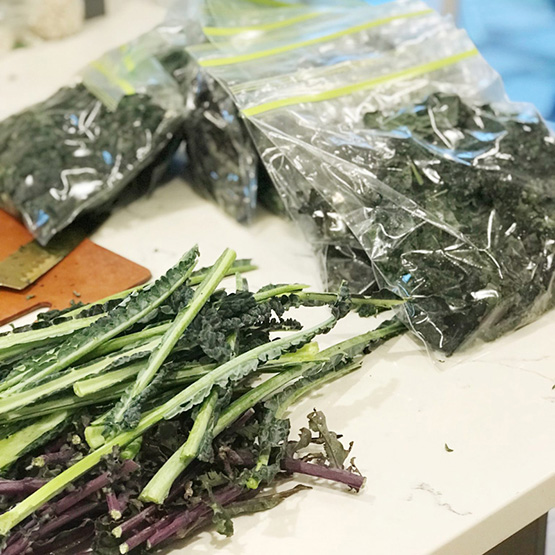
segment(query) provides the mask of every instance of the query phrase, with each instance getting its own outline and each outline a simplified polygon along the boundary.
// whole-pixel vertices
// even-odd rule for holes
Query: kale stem
[[[142,341],[163,335],[168,330],[172,323],[165,323],[159,325],[144,329],[140,331],[115,338],[103,344],[85,357],[83,357],[82,362],[84,362],[119,351],[126,347]]]
[[[0,441],[0,469],[4,469],[20,458],[26,452],[41,439],[45,437],[49,438],[51,433],[67,421],[71,413],[67,411],[59,411],[35,422]]]
[[[110,417],[113,422],[119,425],[124,424],[125,415],[132,405],[151,383],[160,368],[169,355],[181,336],[208,300],[232,265],[236,257],[236,253],[230,249],[226,249],[213,266],[195,292],[190,302],[177,316],[170,327],[162,337],[160,344],[155,348],[149,358],[147,365],[140,370],[133,385],[124,395],[116,407]]]
[[[78,307],[71,311],[64,314],[64,317],[70,318],[74,318],[84,311],[88,310],[94,306],[101,306],[112,300],[124,299],[124,298],[133,293],[141,290],[147,286],[141,285],[112,295],[92,303]],[[226,274],[226,277],[233,275],[237,272],[246,273],[259,269],[257,266],[252,264],[250,260],[236,260]],[[202,268],[192,273],[188,281],[189,285],[193,286],[201,283],[204,279],[212,267],[208,267],[206,268]]]
[[[66,373],[43,384],[33,388],[10,395],[0,400],[0,415],[20,408],[28,405],[42,398],[64,391],[78,382],[93,375],[99,374],[115,363],[118,359],[152,351],[159,344],[159,339],[155,339],[148,343],[129,350],[121,352],[88,364],[79,368],[73,369]],[[133,365],[143,366],[145,362],[138,362]]]
[[[220,416],[214,428],[214,436],[216,437],[232,424],[248,410],[296,378],[302,375],[307,366],[300,365],[276,375],[250,390],[249,392],[240,397],[225,409]]]
[[[39,489],[46,483],[47,480],[31,478],[25,478],[21,480],[8,480],[0,479],[0,495],[11,496],[17,496],[31,493]]]
[[[276,411],[276,418],[283,419],[288,408],[310,392],[330,382],[340,378],[360,368],[361,364],[357,361],[356,363],[350,364],[332,372],[328,372],[317,378],[309,381],[304,386],[296,388],[289,396],[279,400],[280,402]]]
[[[309,287],[308,285],[300,284],[288,284],[284,285],[279,285],[272,288],[254,294],[254,297],[257,302],[261,302],[277,296],[299,292]]]
[[[99,319],[102,315],[89,316],[90,317],[66,321],[43,328],[35,329],[31,329],[27,331],[13,332],[4,335],[0,335],[0,360],[10,357],[23,351],[52,342],[57,339],[78,330],[88,326],[95,321]]]
[[[189,386],[161,405],[147,413],[142,417],[136,428],[119,434],[52,479],[43,487],[0,516],[0,536],[5,536],[18,524],[51,499],[60,493],[70,484],[94,467],[117,446],[124,447],[140,436],[163,419],[171,418],[201,402],[216,384],[223,385],[231,379],[237,379],[253,373],[263,361],[276,358],[289,349],[308,343],[318,334],[328,332],[336,323],[336,317],[331,317],[320,324],[308,329],[254,348],[222,365]]]
[[[329,366],[313,376],[300,380],[289,391],[285,391],[281,397],[275,410],[277,418],[282,418],[289,407],[312,390],[343,376],[360,367],[359,363],[356,362],[357,358],[380,345],[384,342],[405,332],[406,328],[399,320],[391,320],[385,322],[375,329],[327,348],[319,353],[319,358],[328,359]],[[355,360],[354,364],[349,362]]]
[[[358,307],[366,305],[370,305],[385,309],[390,309],[406,303],[406,299],[382,299],[361,295],[353,295],[349,298],[353,306]],[[294,294],[303,302],[332,303],[338,299],[338,294],[330,292],[310,292],[303,291]]]
[[[140,494],[139,499],[146,502],[153,502],[157,504],[162,504],[166,499],[174,482],[179,476],[197,456],[203,441],[209,431],[211,421],[213,417],[218,399],[217,391],[213,390],[210,395],[204,402],[195,420],[187,440],[165,463],[148,483]]]
[[[333,468],[288,457],[282,460],[281,465],[284,470],[291,473],[299,473],[311,476],[342,483],[354,489],[358,492],[363,487],[366,480],[364,477],[349,471],[338,468]]]
[[[198,248],[194,247],[182,257],[180,261],[162,277],[151,285],[127,297],[109,313],[86,328],[79,330],[68,337],[57,350],[55,357],[49,350],[37,359],[32,359],[22,368],[22,379],[8,390],[8,394],[23,390],[37,381],[56,372],[62,371],[84,357],[109,340],[117,336],[138,322],[159,306],[179,287],[185,282],[192,273],[198,257]]]

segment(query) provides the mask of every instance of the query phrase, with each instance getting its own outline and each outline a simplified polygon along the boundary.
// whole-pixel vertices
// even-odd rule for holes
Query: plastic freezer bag
[[[221,80],[215,78],[209,71],[193,69],[190,77],[191,83],[188,104],[197,108],[190,113],[184,128],[184,134],[189,163],[188,170],[194,188],[205,197],[211,198],[234,219],[242,223],[251,223],[255,213],[260,183],[263,191],[269,191],[269,181],[245,126],[240,119],[233,100],[222,85]],[[302,22],[329,11],[320,7],[295,6],[291,7],[261,4],[240,0],[225,3],[214,1],[207,2],[208,11],[212,11],[213,17],[204,14],[204,33],[212,40],[226,40],[220,44],[226,49],[234,49],[276,29],[291,28]],[[203,56],[206,51],[220,51],[219,47],[204,43],[188,49],[192,56]]]
[[[218,82],[203,72],[195,71],[190,84],[190,98],[189,105],[194,105],[183,126],[183,132],[188,158],[187,171],[193,188],[200,194],[215,201],[221,208],[237,221],[247,224],[251,222],[255,212],[258,192],[259,158],[254,145],[244,124],[240,119],[233,100]]]
[[[454,24],[448,19],[442,17],[420,0],[401,0],[380,6],[367,6],[322,14],[314,20],[266,33],[261,40],[245,42],[238,49],[231,42],[214,45],[209,43],[192,47],[189,52],[198,60],[199,64],[233,91],[233,87],[247,82],[295,72],[300,69],[330,65],[344,61],[368,58],[393,49],[408,41],[421,41],[443,29],[452,29]]]
[[[253,217],[258,196],[275,211],[280,210],[260,164],[258,156],[233,101],[224,89],[233,93],[236,86],[241,88],[246,81],[254,81],[268,76],[285,74],[296,69],[331,65],[338,59],[366,59],[380,54],[410,40],[421,41],[428,35],[436,34],[443,28],[451,28],[453,25],[418,0],[408,0],[382,6],[343,10],[340,17],[327,15],[304,24],[301,30],[295,25],[266,34],[266,39],[236,55],[231,44],[222,50],[217,46],[207,43],[191,47],[187,50],[201,66],[201,71],[193,78],[194,84],[191,88],[198,96],[190,102],[200,106],[186,126],[187,142],[193,180],[198,191],[215,199],[221,207],[240,222],[250,222]]]
[[[291,182],[303,191],[303,203],[312,193],[325,200],[348,228],[346,235],[356,238],[371,262],[377,284],[409,298],[403,314],[416,333],[434,348],[448,354],[477,337],[488,340],[530,322],[553,304],[553,261],[555,245],[555,140],[535,110],[507,102],[498,78],[461,31],[439,43],[435,39],[400,52],[378,63],[342,64],[330,70],[300,73],[286,80],[269,80],[241,96],[244,112],[255,129],[254,136],[264,135],[262,157],[295,218],[301,205],[291,193]],[[321,237],[314,235],[309,238],[317,244]]]
[[[366,5],[362,0],[355,0],[331,2],[318,1],[310,3],[286,5],[276,5],[253,2],[246,0],[206,0],[203,22],[203,31],[206,37],[214,44],[222,43],[227,47],[231,46],[236,52],[265,38],[266,34],[284,29],[301,29],[303,25],[331,15],[340,15],[346,11]]]
[[[41,243],[45,244],[83,212],[104,208],[115,199],[121,190],[151,164],[161,162],[160,155],[172,155],[171,143],[176,145],[185,111],[183,93],[178,82],[189,59],[184,52],[186,32],[173,27],[154,30],[126,47],[111,52],[87,68],[84,73],[83,81],[61,89],[45,101],[21,112],[0,123],[0,206],[15,214],[20,215],[29,229]]]

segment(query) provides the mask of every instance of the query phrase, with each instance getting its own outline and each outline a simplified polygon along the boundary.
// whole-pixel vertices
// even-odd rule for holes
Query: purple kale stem
[[[164,517],[160,520],[152,524],[146,528],[135,534],[120,546],[120,552],[126,553],[145,543],[147,540],[157,532],[159,528],[162,528],[171,523],[176,518],[177,514],[176,513],[169,515]]]
[[[228,452],[228,457],[231,463],[236,466],[240,466],[244,467],[251,468],[255,466],[256,462],[255,458],[251,451],[244,449],[238,449],[234,450],[230,448]]]
[[[255,412],[253,408],[250,408],[244,412],[228,429],[231,430],[235,430],[239,429],[243,426],[254,416]]]
[[[159,511],[159,505],[152,504],[147,507],[137,514],[113,529],[113,533],[116,537],[120,537],[140,526],[145,521],[147,521]],[[194,467],[191,467],[188,472],[183,475],[174,485],[169,494],[165,502],[166,505],[172,502],[182,493],[185,483],[190,480],[194,473]]]
[[[54,513],[59,515],[96,492],[107,486],[122,475],[128,474],[138,469],[138,465],[133,460],[127,460],[118,471],[113,474],[109,472],[105,472],[92,480],[80,489],[67,495],[51,506],[51,508]]]
[[[176,534],[188,529],[196,522],[207,514],[211,514],[212,510],[205,503],[201,502],[191,509],[185,511],[180,514],[167,526],[159,530],[148,539],[148,547],[153,548]],[[243,494],[243,489],[237,486],[226,486],[214,493],[214,500],[218,503],[223,506],[230,504]]]
[[[47,541],[34,543],[32,555],[50,555],[62,552],[68,552],[68,548],[73,548],[69,552],[72,555],[78,555],[74,550],[79,549],[79,553],[91,553],[90,548],[91,541],[95,533],[94,523],[90,522],[85,522],[84,524],[72,529],[62,536],[55,536]]]
[[[129,503],[130,495],[128,492],[122,492],[117,498],[117,500],[119,504],[121,513],[123,514],[127,508]]]
[[[109,513],[111,517],[115,520],[119,520],[122,515],[122,508],[120,503],[113,491],[109,491],[106,495],[106,501]]]
[[[83,487],[76,491],[67,495],[54,504],[51,508],[55,514],[60,515],[81,501],[105,487],[111,482],[111,476],[109,472],[105,472],[89,482]]]
[[[25,537],[21,537],[21,538],[7,547],[2,553],[2,555],[21,555],[25,553],[28,549],[30,545],[30,541]]]
[[[55,517],[39,529],[36,534],[36,537],[41,539],[46,537],[56,530],[58,530],[73,521],[81,518],[92,512],[100,506],[100,502],[90,502],[74,508],[71,512],[66,513],[58,517]]]
[[[196,521],[192,521],[188,527],[186,527],[179,531],[179,537],[183,539],[195,531],[203,528],[208,525],[212,523],[212,511],[207,510],[205,514],[201,515]],[[256,497],[260,493],[260,489],[255,490],[250,490],[242,494],[236,501],[242,501]],[[152,547],[149,539],[148,546],[149,550]],[[232,506],[235,502],[227,504],[225,506]]]
[[[358,492],[364,485],[366,478],[357,474],[351,472],[347,470],[332,468],[288,457],[282,460],[281,465],[284,470],[291,473],[298,473],[342,483],[354,489]]]
[[[24,536],[28,536],[30,532],[33,528],[37,527],[37,521],[34,519],[30,519],[27,523],[21,526],[17,532],[9,537],[7,541],[7,546],[9,546],[17,541]]]
[[[76,508],[69,513],[65,513],[59,517],[54,517],[37,530],[32,532],[29,535],[23,536],[17,533],[14,537],[19,535],[19,538],[8,546],[2,555],[17,555],[26,553],[31,544],[38,540],[46,538],[61,528],[76,520],[81,519],[89,514],[101,505],[97,502],[92,502]]]
[[[44,466],[48,464],[68,462],[75,454],[75,450],[68,447],[64,447],[60,450],[55,452],[46,453],[40,456],[35,458],[33,464],[36,466]]]
[[[47,483],[47,480],[29,478],[25,478],[21,480],[8,480],[0,479],[0,495],[10,496],[27,495],[32,493],[41,488],[45,484]]]
[[[158,512],[159,508],[157,505],[150,505],[144,509],[139,513],[119,525],[115,530],[118,530],[119,536],[131,531],[136,528],[145,521],[147,521],[150,517],[155,515]]]
[[[203,517],[212,513],[211,509],[206,505],[201,503],[189,510],[183,512],[176,517],[166,526],[158,530],[148,538],[148,548],[151,549],[155,547],[164,541],[185,529],[186,530],[190,527],[192,523]]]
[[[65,446],[63,445],[67,445],[67,435],[63,434],[63,435],[59,437],[50,444],[45,448],[46,453],[50,453],[55,452],[60,450]]]

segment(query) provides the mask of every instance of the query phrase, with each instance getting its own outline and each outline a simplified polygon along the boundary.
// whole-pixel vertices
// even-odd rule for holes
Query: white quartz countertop
[[[319,481],[303,480],[315,489],[295,496],[269,512],[237,519],[235,537],[228,539],[206,532],[174,552],[197,554],[260,555],[291,553],[402,555],[480,555],[555,506],[555,445],[551,426],[555,419],[555,350],[551,342],[555,336],[555,313],[551,313],[529,326],[445,365],[434,363],[417,343],[407,336],[391,342],[368,357],[362,369],[342,379],[299,404],[292,417],[293,431],[304,424],[306,414],[315,406],[326,413],[330,427],[354,442],[358,468],[367,478],[366,488],[358,495]],[[203,264],[209,264],[227,246],[237,249],[239,257],[252,257],[261,269],[247,277],[254,288],[270,282],[298,281],[320,286],[317,264],[295,226],[263,213],[251,228],[244,228],[227,218],[216,207],[194,194],[184,181],[176,180],[113,214],[93,238],[96,242],[148,267],[155,276],[167,270],[191,244],[200,243]],[[66,82],[82,65],[108,49],[151,27],[162,17],[162,9],[144,0],[119,1],[111,18],[91,22],[83,34],[45,47],[21,50],[0,58],[0,118],[44,97]],[[370,323],[355,317],[341,323],[340,327],[320,342],[324,346],[363,329]],[[86,50],[87,56],[76,53],[77,44]]]

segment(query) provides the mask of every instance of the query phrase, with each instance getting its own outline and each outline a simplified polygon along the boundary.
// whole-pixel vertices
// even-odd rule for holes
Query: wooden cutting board
[[[33,284],[22,291],[15,291],[0,287],[0,326],[39,308],[46,308],[62,309],[70,306],[71,302],[91,303],[121,291],[146,282],[151,276],[149,270],[97,245],[86,238],[80,245],[58,264]],[[33,239],[29,231],[13,217],[0,210],[0,261]]]

